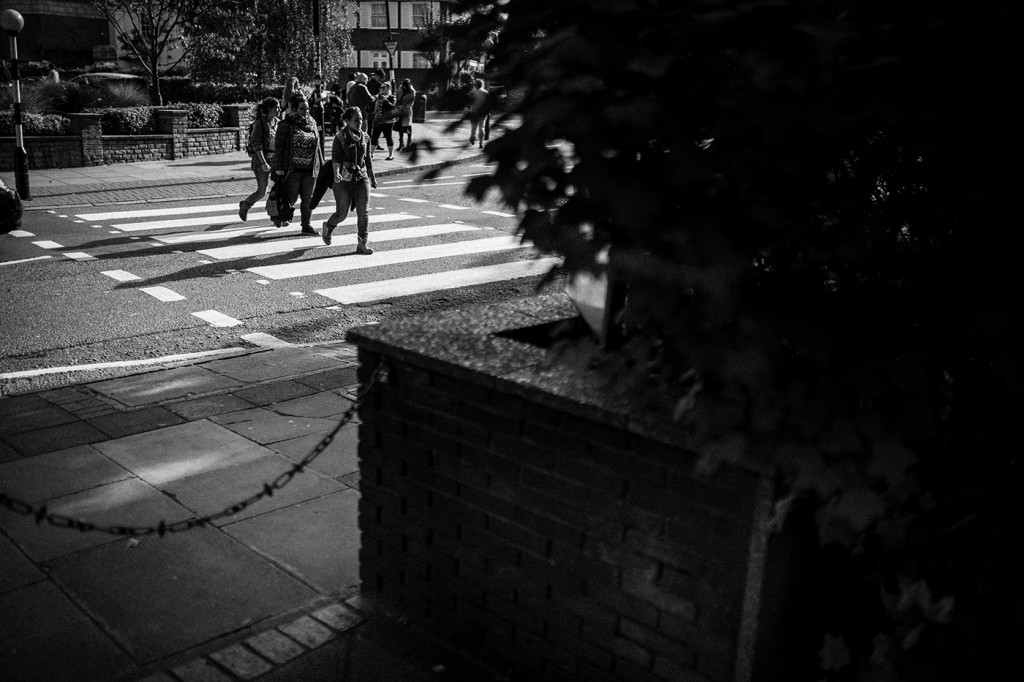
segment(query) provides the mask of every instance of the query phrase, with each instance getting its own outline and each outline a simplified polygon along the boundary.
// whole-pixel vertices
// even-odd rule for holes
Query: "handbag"
[[[266,209],[267,214],[273,221],[282,223],[291,221],[294,214],[294,205],[287,202],[284,189],[284,185],[287,175],[273,183],[267,198]]]

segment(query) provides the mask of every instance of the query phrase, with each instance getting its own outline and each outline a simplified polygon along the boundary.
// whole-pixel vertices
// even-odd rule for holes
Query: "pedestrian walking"
[[[274,163],[275,173],[284,184],[285,198],[288,203],[293,204],[300,199],[301,235],[318,235],[317,231],[310,224],[312,209],[312,194],[317,176],[323,164],[323,150],[316,125],[309,113],[309,105],[304,95],[299,93],[292,96],[289,107],[294,113],[290,114],[279,124],[275,142]]]
[[[285,83],[282,90],[282,95],[280,102],[284,108],[279,115],[282,120],[294,112],[290,110],[290,105],[293,95],[301,93],[301,89],[299,83],[299,79],[293,76],[288,78]]]
[[[369,255],[374,252],[368,245],[368,201],[370,188],[378,188],[373,169],[369,135],[364,132],[361,109],[350,107],[343,114],[344,127],[334,138],[332,145],[332,155],[333,187],[336,205],[335,212],[323,223],[322,238],[325,244],[330,245],[333,231],[348,214],[351,207],[355,207],[357,218],[357,254]]]
[[[258,104],[256,113],[247,147],[252,152],[251,167],[257,182],[257,190],[239,203],[239,216],[242,221],[246,221],[248,211],[266,195],[268,184],[273,168],[275,142],[280,104],[276,98],[268,97]]]
[[[473,83],[473,88],[468,94],[469,100],[466,110],[466,115],[471,125],[470,137],[469,141],[470,145],[478,143],[481,149],[485,138],[487,124],[486,120],[489,115],[487,111],[487,100],[488,92],[485,88],[483,79],[476,79]]]
[[[400,86],[397,98],[397,104],[400,110],[397,126],[399,137],[399,151],[412,144],[412,130],[413,108],[416,96],[416,91],[409,78],[404,78]]]
[[[356,72],[356,81],[349,91],[348,104],[351,107],[357,107],[361,110],[363,130],[366,131],[372,116],[375,97],[371,94],[366,85],[368,79],[366,74],[361,72]]]
[[[394,147],[393,132],[394,125],[398,119],[396,103],[396,98],[392,95],[390,83],[384,82],[381,87],[374,110],[373,132],[371,150],[381,150],[379,145],[380,137],[383,132],[388,151],[388,155],[385,160],[392,160]]]

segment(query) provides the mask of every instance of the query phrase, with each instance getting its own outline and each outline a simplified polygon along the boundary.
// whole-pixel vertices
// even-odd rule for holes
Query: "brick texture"
[[[691,474],[696,456],[653,438],[649,429],[636,433],[559,412],[525,397],[504,394],[484,377],[478,384],[389,357],[387,381],[378,383],[360,411],[360,567],[363,593],[405,613],[411,622],[443,640],[534,679],[685,680],[713,682],[732,681],[744,602],[758,476],[744,469],[725,464],[711,477]],[[360,350],[360,377],[365,383],[380,355]]]

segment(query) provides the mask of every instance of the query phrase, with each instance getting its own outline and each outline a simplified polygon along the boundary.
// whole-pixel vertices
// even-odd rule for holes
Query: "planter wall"
[[[526,679],[701,680],[720,682],[753,679],[767,551],[771,487],[760,472],[726,464],[707,477],[694,474],[695,455],[687,451],[663,415],[639,412],[633,396],[612,394],[602,377],[559,369],[544,348],[494,333],[564,318],[576,312],[562,296],[406,320],[352,330],[348,337],[360,346],[361,380],[368,384],[376,367],[386,369],[360,412],[360,509],[362,594],[428,633],[498,669],[514,668]]]

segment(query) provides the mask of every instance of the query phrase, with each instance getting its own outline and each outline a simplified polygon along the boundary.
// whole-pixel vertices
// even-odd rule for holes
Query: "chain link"
[[[339,424],[328,434],[299,462],[276,478],[273,482],[265,483],[260,491],[215,513],[199,518],[193,518],[173,523],[162,520],[155,526],[103,526],[55,513],[50,513],[45,503],[37,507],[16,498],[11,497],[0,491],[0,507],[5,507],[17,514],[34,517],[37,524],[46,523],[53,527],[72,529],[81,532],[99,532],[119,536],[141,536],[156,535],[163,538],[166,534],[187,531],[197,527],[204,527],[217,520],[235,515],[262,499],[272,497],[274,493],[284,487],[326,450],[343,427],[351,422],[356,412],[379,380],[386,378],[386,370],[382,362],[374,370],[366,387],[360,391],[352,405],[342,414]]]

